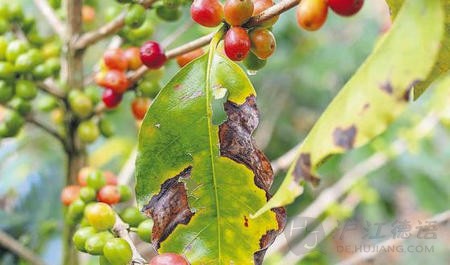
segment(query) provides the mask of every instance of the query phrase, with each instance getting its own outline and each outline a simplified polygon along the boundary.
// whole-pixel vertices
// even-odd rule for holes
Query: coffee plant
[[[263,264],[266,252],[286,227],[288,213],[285,207],[299,197],[309,185],[320,187],[319,167],[330,157],[374,142],[417,99],[433,84],[433,91],[436,104],[429,110],[440,119],[448,115],[450,80],[448,71],[450,38],[449,29],[450,3],[445,0],[386,0],[394,22],[379,39],[372,52],[329,104],[303,141],[287,158],[287,174],[273,190],[275,168],[255,143],[253,135],[260,121],[255,88],[249,78],[271,63],[272,56],[285,45],[278,38],[277,27],[286,11],[294,9],[299,31],[289,30],[289,34],[313,34],[325,25],[332,13],[350,23],[369,1],[359,0],[118,0],[113,3],[94,0],[35,0],[31,8],[20,1],[0,1],[0,138],[5,141],[18,136],[27,124],[35,125],[54,138],[63,148],[67,162],[66,186],[59,195],[64,208],[63,261],[53,260],[53,264],[81,265],[88,256],[97,256],[96,264],[113,265],[140,264],[160,265],[215,264]],[[127,168],[118,175],[91,164],[88,154],[106,138],[119,134],[110,117],[124,111],[131,113],[139,129],[137,155],[131,157]],[[197,27],[204,35],[175,47],[176,38]],[[338,204],[326,209],[329,216],[347,217],[345,209]],[[31,254],[12,249],[27,264],[41,264]],[[174,58],[179,68],[173,76],[166,66]],[[42,19],[46,21],[51,33],[42,30]],[[157,34],[157,30],[168,33],[166,40]],[[107,39],[100,50],[93,47]],[[172,24],[184,20],[174,31]],[[284,69],[280,66],[280,81]],[[398,156],[399,150],[390,150]]]

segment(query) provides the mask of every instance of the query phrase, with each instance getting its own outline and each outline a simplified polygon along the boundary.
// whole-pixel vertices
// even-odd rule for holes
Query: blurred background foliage
[[[273,28],[277,40],[278,49],[265,68],[250,77],[257,91],[261,120],[255,139],[272,161],[296,145],[303,139],[326,106],[369,54],[378,38],[389,25],[389,12],[383,0],[367,1],[362,11],[355,17],[344,19],[332,14],[323,29],[315,33],[304,32],[298,28],[293,10],[285,13]],[[63,210],[59,200],[59,192],[65,184],[65,160],[62,148],[51,138],[38,129],[28,125],[18,138],[0,141],[0,228],[12,235],[25,245],[39,253],[48,264],[58,264],[61,253],[61,236],[63,225]],[[430,137],[415,142],[410,152],[394,159],[381,169],[369,175],[361,185],[365,199],[355,210],[350,212],[337,208],[326,213],[337,215],[340,220],[351,218],[363,224],[366,220],[389,223],[399,219],[421,220],[448,209],[450,189],[448,182],[450,174],[450,128],[439,124]],[[323,177],[321,185],[314,189],[307,186],[305,194],[299,197],[294,204],[287,206],[289,217],[294,217],[316,198],[323,189],[331,185],[356,164],[377,151],[387,148],[394,138],[405,135],[409,128],[425,115],[430,91],[408,109],[399,121],[374,143],[345,155],[337,156],[327,161],[320,172]],[[117,133],[114,137],[100,140],[90,147],[90,162],[93,166],[118,172],[136,143],[138,129],[128,108],[132,95],[128,95],[124,104],[108,116],[114,123]],[[436,247],[434,254],[398,253],[393,259],[395,264],[420,264],[425,260],[434,264],[449,264],[448,249]],[[317,250],[298,264],[330,264],[343,258],[343,253],[337,253],[333,237],[329,237],[320,244]],[[161,40],[191,19],[186,9],[183,18],[175,23],[160,22],[155,27],[154,39]],[[104,41],[88,51],[86,62],[86,74],[90,73],[108,42]],[[175,46],[204,34],[208,31],[195,25],[170,46]],[[24,263],[0,247],[0,265]],[[41,17],[31,0],[22,0],[27,14]],[[179,69],[173,61],[166,66],[165,83]],[[96,2],[102,9],[117,5],[113,0]],[[276,253],[267,259],[267,264],[278,264],[276,259],[284,253]],[[103,12],[97,12],[97,21],[91,27],[99,26],[105,18]],[[50,34],[49,28],[41,18],[39,27],[42,32]],[[274,191],[285,173],[281,171],[276,177]],[[392,259],[385,262],[393,264]]]

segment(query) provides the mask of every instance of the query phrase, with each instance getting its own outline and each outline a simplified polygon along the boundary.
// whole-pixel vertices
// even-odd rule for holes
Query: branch
[[[356,254],[349,258],[337,264],[338,265],[345,265],[362,264],[366,261],[372,260],[375,257],[381,253],[385,253],[382,251],[375,251],[371,252],[363,252]],[[450,220],[450,210],[442,213],[438,214],[427,220],[424,222],[431,222],[437,225],[443,225]],[[400,244],[404,239],[400,237],[398,238],[393,238],[380,243],[374,246],[375,249],[387,248],[391,246]],[[410,231],[410,236],[414,236],[417,235],[420,229],[416,227]]]
[[[19,242],[15,239],[6,233],[4,231],[0,230],[0,243],[4,248],[8,249],[19,257],[25,260],[31,264],[34,265],[45,265],[45,264],[40,257],[29,249],[24,246]]]
[[[53,30],[58,34],[61,39],[65,39],[65,32],[63,23],[60,20],[52,8],[49,4],[47,0],[34,0],[35,5],[36,5],[43,15],[48,21],[48,23]]]
[[[50,78],[48,78],[43,81],[44,82],[38,82],[37,85],[41,90],[51,95],[60,99],[65,99],[65,93],[59,88],[58,87],[54,80]]]
[[[75,49],[83,49],[90,45],[91,45],[101,40],[106,37],[116,33],[125,25],[125,21],[126,11],[123,11],[113,20],[108,23],[97,29],[83,34],[77,41],[74,46]]]
[[[118,237],[122,238],[128,242],[132,250],[132,260],[131,264],[147,264],[147,261],[141,256],[136,247],[130,236],[128,231],[129,225],[124,222],[123,221],[117,214],[116,217],[116,221],[113,228],[112,229],[116,234]]]
[[[75,49],[83,49],[107,37],[116,33],[125,26],[125,18],[128,11],[123,11],[113,20],[99,28],[95,30],[86,33],[81,36],[77,41],[74,46]],[[142,5],[147,9],[151,7],[155,0],[142,0],[137,2]]]
[[[30,115],[26,117],[26,121],[36,126],[49,134],[58,140],[62,145],[63,143],[63,147],[67,150],[67,143],[65,139],[62,135],[52,128],[37,120],[34,116]]]

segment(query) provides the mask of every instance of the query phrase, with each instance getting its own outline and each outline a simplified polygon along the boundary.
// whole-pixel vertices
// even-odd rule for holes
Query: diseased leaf
[[[450,1],[446,0],[441,0],[442,7],[445,13],[445,25],[444,36],[441,42],[440,47],[438,58],[435,64],[431,73],[426,80],[418,83],[414,88],[414,95],[415,99],[419,97],[429,86],[434,80],[442,74],[450,70]],[[398,11],[404,0],[386,0],[389,6],[393,18],[397,15]],[[434,25],[430,24],[431,28]]]
[[[299,150],[296,160],[290,168],[286,177],[276,194],[265,206],[256,213],[254,217],[258,216],[272,208],[291,203],[298,196],[302,193],[304,180],[317,184],[320,179],[315,174],[317,167],[330,155],[341,153],[363,145],[384,131],[404,109],[409,99],[410,90],[418,81],[426,79],[432,68],[439,50],[439,44],[444,32],[444,14],[440,0],[409,0],[404,3],[390,31],[381,39],[372,53],[329,105],[304,141]]]
[[[267,212],[256,219],[249,219],[250,214],[264,205],[270,196],[268,192],[273,180],[273,173],[268,160],[253,144],[252,134],[259,122],[258,112],[255,102],[255,91],[244,72],[234,63],[218,55],[211,56],[207,54],[184,67],[162,90],[151,106],[141,127],[139,139],[139,153],[136,165],[137,184],[136,189],[138,203],[154,221],[152,244],[162,252],[173,252],[185,255],[191,264],[261,264],[265,249],[270,245],[284,225],[285,217],[284,209],[280,208]],[[213,111],[218,112],[214,116],[221,117],[220,113],[225,113],[225,122],[217,126],[213,120]],[[219,101],[228,94],[227,102],[221,108],[213,108],[214,101]],[[215,54],[213,48],[209,54]]]

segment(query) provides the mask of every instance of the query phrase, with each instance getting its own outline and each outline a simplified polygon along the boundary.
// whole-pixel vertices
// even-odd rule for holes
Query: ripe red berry
[[[255,16],[259,14],[275,4],[272,0],[253,0],[254,6],[253,14],[251,15]],[[269,28],[276,23],[279,17],[280,16],[276,16],[266,21],[259,25],[259,26]]]
[[[195,59],[203,55],[204,53],[203,49],[201,48],[195,50],[181,55],[176,58],[176,60],[179,66],[182,67],[184,66]]]
[[[117,186],[113,185],[106,185],[100,189],[97,195],[97,199],[99,202],[103,202],[109,204],[109,205],[116,204],[120,201],[120,194],[118,189]]]
[[[224,47],[226,55],[232,60],[236,61],[240,61],[244,59],[247,55],[250,49],[251,44],[250,39],[247,32],[244,28],[240,27],[231,27],[227,32],[224,39]]]
[[[117,93],[110,89],[105,89],[102,95],[102,100],[106,107],[109,108],[114,108],[118,106],[122,100],[122,94]]]
[[[151,262],[150,260],[149,265],[189,265],[185,258],[180,255],[172,253],[163,253],[151,259]]]
[[[306,30],[313,31],[317,30],[322,27],[325,22],[327,18],[328,10],[328,6],[325,0],[302,0],[299,5],[297,9],[297,21],[300,26]]]
[[[328,0],[328,4],[331,9],[337,14],[343,16],[351,16],[357,13],[362,7],[364,3],[364,0]]]
[[[137,70],[141,65],[142,67],[142,62],[140,58],[140,52],[138,47],[130,47],[124,51],[124,56],[126,59],[128,63],[128,68],[132,70]]]
[[[250,32],[249,35],[251,42],[251,49],[254,54],[259,58],[264,60],[271,56],[275,50],[276,46],[276,41],[274,36],[271,31],[265,28],[256,28]]]
[[[117,177],[113,172],[109,171],[104,171],[106,172],[103,172],[104,177],[105,175],[106,180],[106,184],[109,185],[117,185],[118,183]]]
[[[123,51],[120,49],[108,49],[110,50],[106,50],[103,56],[104,64],[105,64],[107,68],[121,71],[125,71],[126,70],[128,66],[128,62],[125,56]]]
[[[66,206],[70,205],[70,204],[78,198],[81,187],[77,185],[71,185],[64,188],[61,193],[61,202]]]
[[[141,120],[144,118],[147,111],[151,103],[151,100],[148,98],[139,97],[134,99],[131,105],[133,115],[137,120]]]
[[[125,73],[117,70],[110,70],[106,72],[104,79],[104,87],[111,89],[115,92],[121,94],[125,92],[128,88],[129,85],[127,77]]]
[[[225,21],[229,24],[233,26],[239,26],[247,22],[252,15],[253,14],[254,6],[253,2],[250,0],[228,0],[225,2],[224,9],[224,15]]]
[[[167,58],[162,48],[159,43],[152,41],[148,41],[141,46],[140,51],[140,58],[143,64],[147,66],[148,68],[153,69],[157,69],[163,66],[167,59]]]
[[[224,14],[223,7],[221,3],[217,0],[194,0],[191,6],[190,10],[192,19],[199,24],[206,27],[216,27],[222,22]]]

